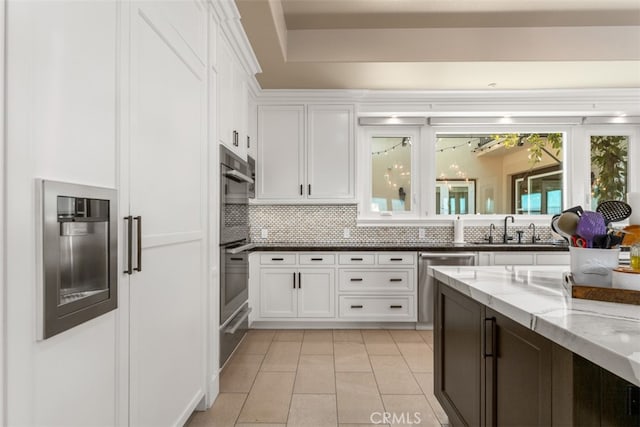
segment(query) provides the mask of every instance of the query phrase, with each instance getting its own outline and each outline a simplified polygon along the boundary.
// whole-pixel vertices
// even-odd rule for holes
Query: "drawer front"
[[[549,253],[541,253],[536,255],[536,265],[570,265],[570,257],[569,253],[555,253],[551,252]]]
[[[414,300],[413,296],[395,296],[391,297],[383,296],[339,296],[339,317],[345,319],[352,319],[378,321],[400,320],[403,321],[415,321],[415,315]]]
[[[535,265],[535,258],[534,254],[528,253],[494,253],[494,265]]]
[[[414,287],[414,275],[412,269],[394,270],[353,270],[341,269],[339,273],[339,287],[340,291],[377,292],[388,292],[395,293],[400,292],[413,291]]]
[[[344,253],[339,255],[339,264],[350,265],[371,265],[375,264],[375,255],[368,253]]]
[[[299,254],[299,263],[302,265],[335,265],[335,254],[320,253],[318,254]]]
[[[281,253],[268,253],[260,255],[260,265],[296,265],[296,254],[292,254],[288,253],[285,254]]]
[[[378,265],[415,265],[416,254],[414,253],[384,253],[378,255]]]

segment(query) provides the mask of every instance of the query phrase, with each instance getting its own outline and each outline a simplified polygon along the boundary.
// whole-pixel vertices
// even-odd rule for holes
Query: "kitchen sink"
[[[567,243],[562,241],[542,241],[534,243],[529,242],[527,243],[504,243],[500,242],[494,243],[489,243],[485,241],[479,242],[467,242],[468,245],[481,246],[488,246],[502,249],[507,248],[529,248],[533,249],[540,248],[547,248],[551,247],[555,248],[568,247]]]

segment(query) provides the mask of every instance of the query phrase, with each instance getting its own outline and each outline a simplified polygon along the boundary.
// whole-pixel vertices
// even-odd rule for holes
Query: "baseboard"
[[[255,321],[251,323],[250,328],[253,329],[407,329],[416,330],[416,322],[367,322],[339,321],[329,322],[325,321],[321,322],[307,321],[308,322],[298,320],[294,322],[288,321]]]
[[[197,410],[203,411],[208,409],[212,406],[216,399],[219,393],[219,384],[220,376],[217,370],[211,377],[208,382],[207,387],[207,392],[204,401],[203,409],[197,408]]]

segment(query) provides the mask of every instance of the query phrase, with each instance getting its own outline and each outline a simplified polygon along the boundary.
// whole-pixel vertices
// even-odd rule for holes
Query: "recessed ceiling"
[[[262,89],[408,89],[431,90],[610,88],[640,87],[640,2],[636,0],[464,0],[460,1],[440,0],[236,0],[245,30],[263,70],[257,77]]]

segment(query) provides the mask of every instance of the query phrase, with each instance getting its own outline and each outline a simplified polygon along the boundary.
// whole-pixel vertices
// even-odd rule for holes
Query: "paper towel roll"
[[[454,243],[464,243],[464,227],[463,220],[459,217],[461,216],[457,216],[454,220]]]
[[[640,192],[628,192],[627,195],[627,203],[631,206],[632,212],[629,218],[629,225],[640,225]]]

